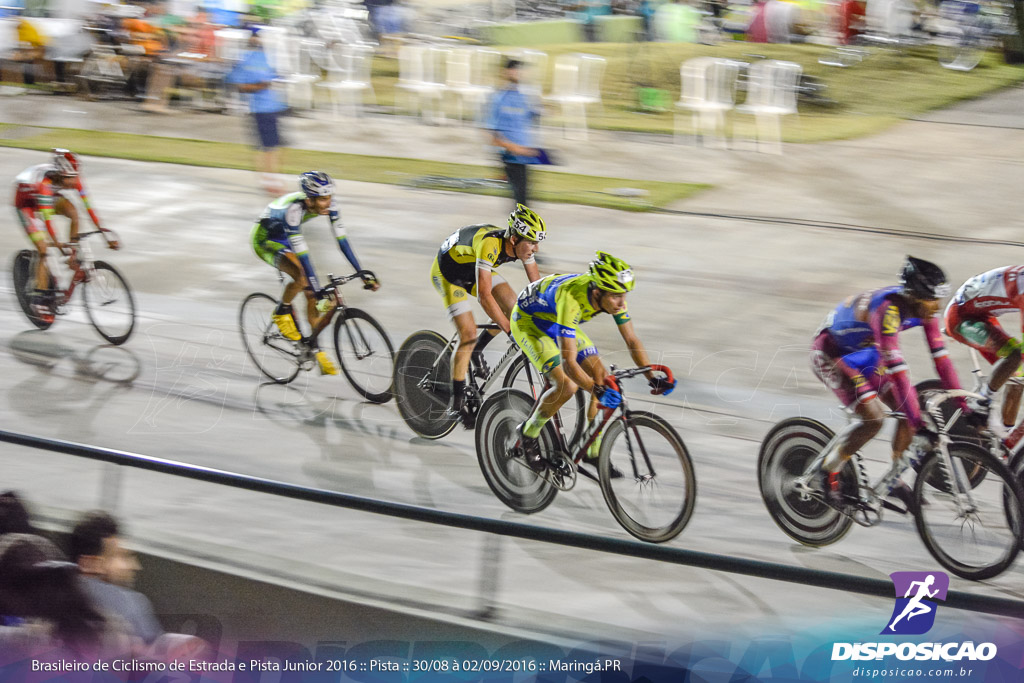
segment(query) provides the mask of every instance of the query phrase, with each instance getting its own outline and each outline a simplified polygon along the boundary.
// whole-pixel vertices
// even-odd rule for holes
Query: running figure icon
[[[931,612],[934,608],[921,602],[925,598],[932,598],[940,592],[937,588],[933,591],[929,592],[928,588],[934,584],[935,579],[934,575],[929,574],[925,580],[912,582],[903,598],[909,598],[915,586],[919,587],[917,593],[908,603],[900,615],[889,624],[889,630],[895,630],[896,623],[906,616],[908,621],[914,617]]]
[[[934,624],[938,601],[944,601],[949,588],[949,578],[944,572],[894,572],[891,576],[894,583],[896,601],[888,624],[881,634],[901,634],[905,635],[922,634],[930,630]]]

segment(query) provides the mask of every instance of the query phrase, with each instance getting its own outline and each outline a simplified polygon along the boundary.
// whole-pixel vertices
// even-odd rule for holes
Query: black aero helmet
[[[904,293],[919,299],[940,299],[950,295],[950,287],[945,274],[940,267],[930,262],[910,256],[907,257],[902,269],[900,281]]]

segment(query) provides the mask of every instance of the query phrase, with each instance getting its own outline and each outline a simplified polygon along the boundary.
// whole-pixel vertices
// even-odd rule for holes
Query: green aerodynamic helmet
[[[634,287],[635,281],[632,269],[628,263],[605,252],[597,251],[595,260],[590,263],[589,273],[596,285],[602,290],[615,293],[623,293],[631,291]]]
[[[536,242],[542,241],[546,236],[546,225],[541,217],[523,204],[518,204],[509,217],[507,236],[516,234],[528,240]]]

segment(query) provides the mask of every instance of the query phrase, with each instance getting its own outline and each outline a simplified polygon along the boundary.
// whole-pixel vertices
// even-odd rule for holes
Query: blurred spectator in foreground
[[[58,655],[55,650],[65,650],[82,660],[95,660],[126,655],[132,651],[133,641],[119,626],[119,622],[107,619],[92,603],[82,587],[76,566],[66,561],[56,546],[41,536],[26,534],[8,534],[0,538],[0,651],[9,656]]]
[[[94,511],[84,515],[74,527],[69,540],[70,556],[77,565],[83,578],[83,587],[94,603],[106,612],[118,615],[130,625],[135,634],[148,644],[153,642],[162,632],[148,599],[140,593],[131,590],[136,574],[141,568],[134,553],[123,546],[117,522],[106,512]]]
[[[248,95],[257,149],[257,168],[263,175],[261,183],[263,190],[272,195],[284,193],[283,183],[274,176],[280,172],[281,139],[279,129],[279,117],[286,108],[283,99],[272,84],[277,75],[270,63],[260,41],[257,30],[253,29],[249,42],[249,48],[227,77],[227,82],[236,84],[240,92]]]
[[[504,74],[507,85],[493,95],[485,128],[491,131],[491,143],[499,149],[507,178],[513,194],[514,204],[528,205],[528,182],[527,165],[537,163],[540,152],[534,145],[536,122],[540,115],[530,98],[521,91],[519,85],[522,74],[523,62],[510,58],[505,65]]]
[[[11,533],[30,534],[36,533],[31,524],[27,508],[16,492],[12,491],[6,491],[0,495],[0,536]]]
[[[74,527],[69,540],[71,556],[80,571],[84,590],[96,606],[106,614],[114,615],[124,622],[132,635],[140,639],[146,647],[136,648],[136,654],[144,657],[165,660],[186,660],[200,657],[208,649],[205,642],[193,636],[165,633],[154,613],[151,603],[142,593],[132,590],[136,575],[141,568],[135,554],[123,545],[117,521],[106,512],[97,510],[85,514]]]

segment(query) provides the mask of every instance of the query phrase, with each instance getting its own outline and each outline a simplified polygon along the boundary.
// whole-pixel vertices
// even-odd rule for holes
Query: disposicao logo
[[[893,581],[896,595],[895,605],[887,626],[881,631],[882,635],[896,634],[901,635],[920,635],[928,632],[934,624],[937,608],[936,601],[944,601],[949,587],[949,576],[942,572],[914,572],[906,571],[889,574]]]
[[[890,575],[894,584],[896,601],[892,613],[880,635],[919,635],[927,633],[934,625],[937,609],[937,601],[945,601],[949,586],[949,577],[944,572],[895,572]],[[992,643],[975,643],[967,641],[962,643],[958,642],[904,642],[834,643],[831,660],[835,661],[846,660],[880,660],[893,655],[900,660],[986,661],[995,658],[998,648]]]

